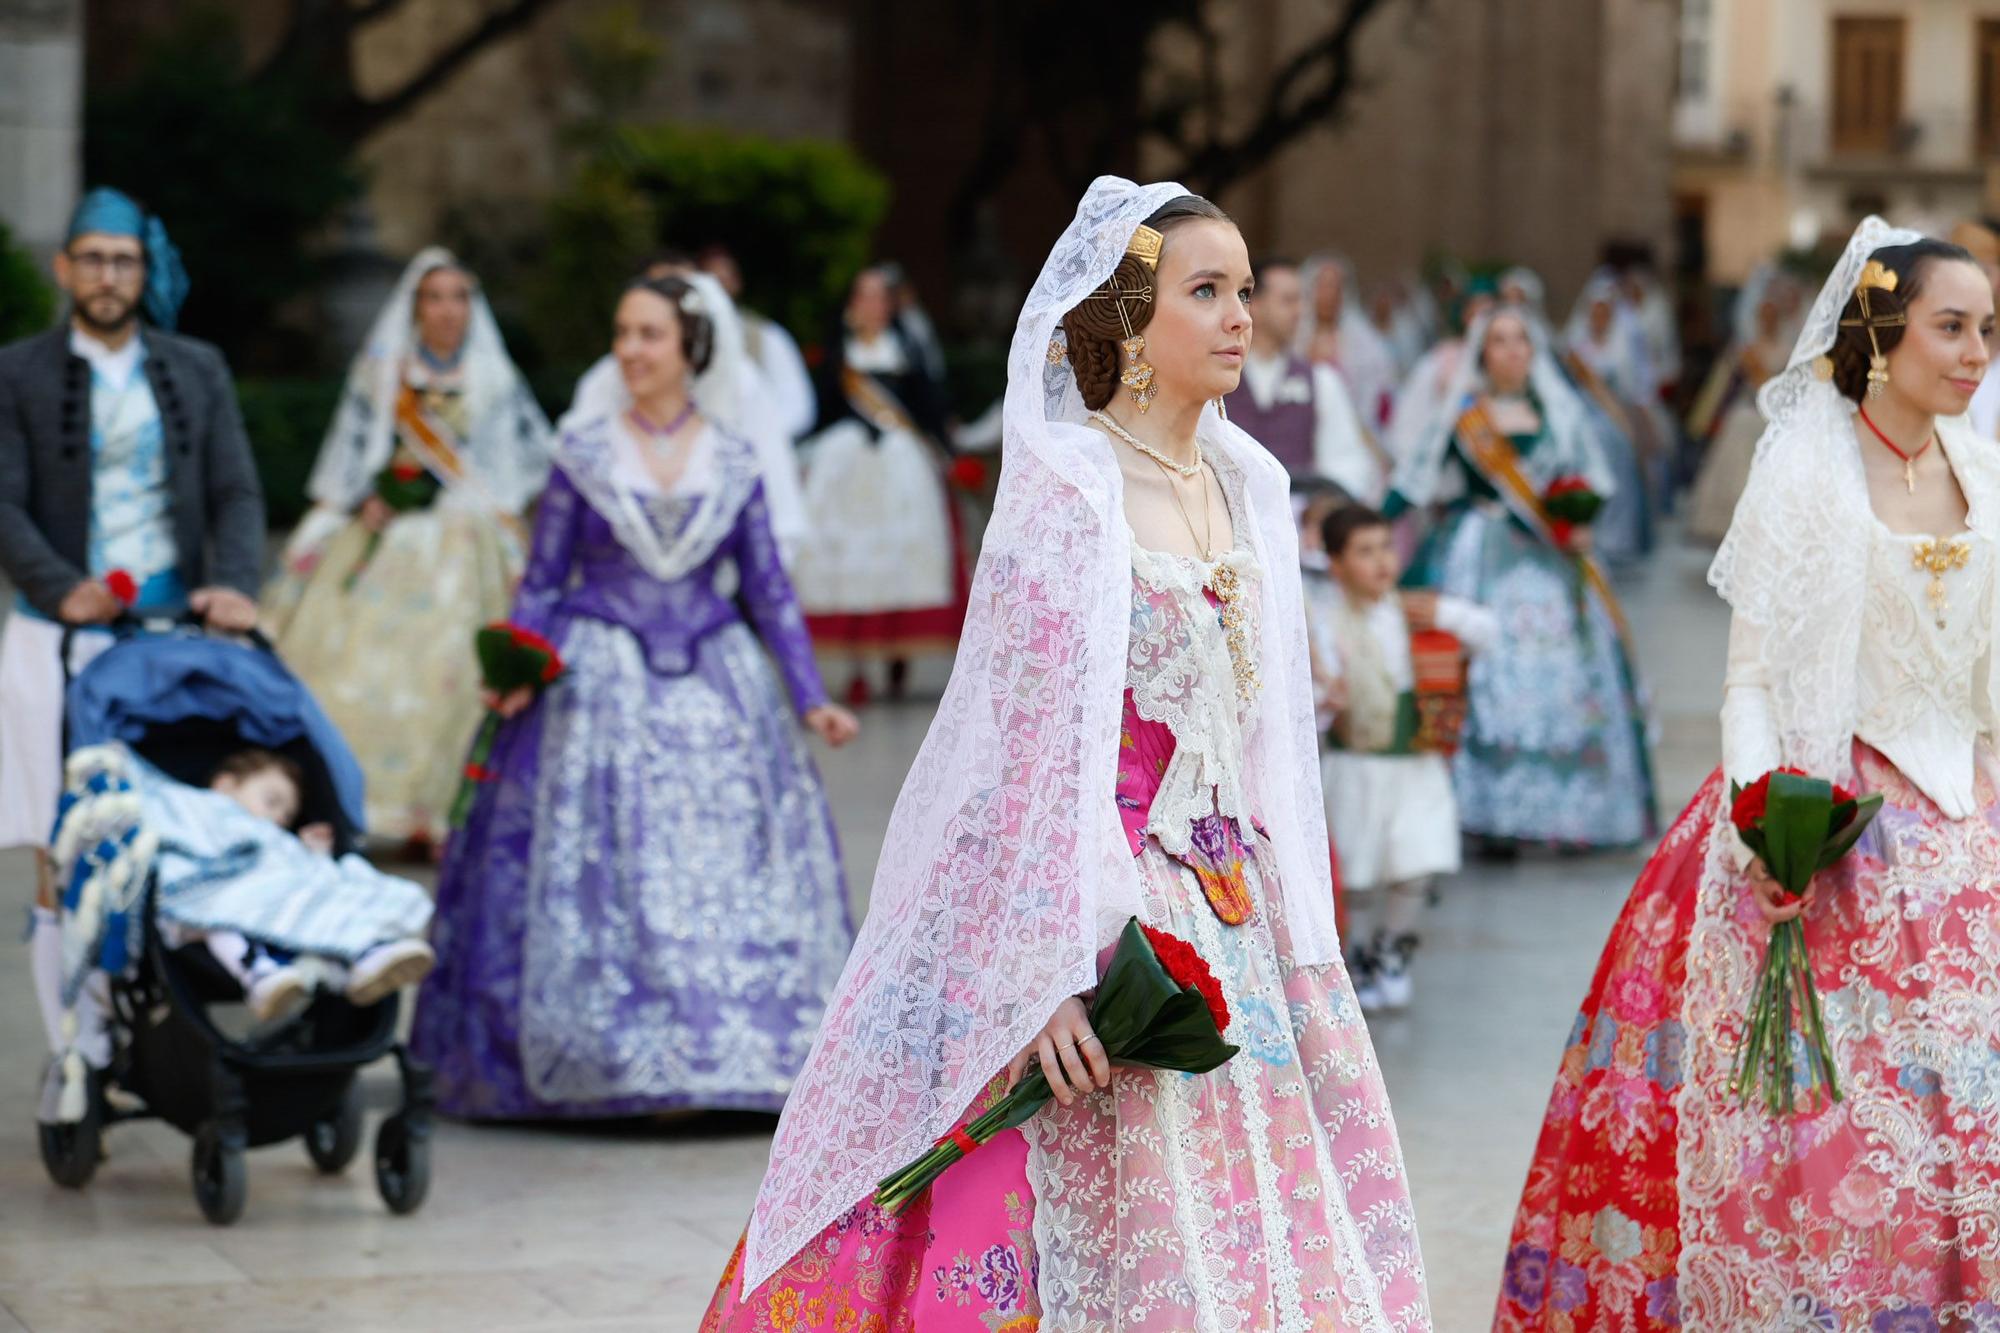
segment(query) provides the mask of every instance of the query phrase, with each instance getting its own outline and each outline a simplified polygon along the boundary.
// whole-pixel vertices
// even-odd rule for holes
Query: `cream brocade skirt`
[[[366,549],[368,533],[350,521],[322,543],[287,552],[284,567],[265,590],[264,613],[279,652],[290,669],[303,680],[349,744],[366,776],[368,833],[375,840],[442,839],[469,745],[481,719],[480,675],[472,640],[479,626],[506,616],[524,564],[523,546],[515,520],[467,510],[435,508],[391,519],[379,546],[351,590],[343,585]]]

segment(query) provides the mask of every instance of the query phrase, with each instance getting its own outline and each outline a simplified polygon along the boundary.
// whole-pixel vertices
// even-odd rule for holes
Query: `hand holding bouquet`
[[[1549,517],[1551,530],[1555,540],[1566,550],[1572,550],[1579,530],[1587,528],[1597,517],[1605,502],[1605,497],[1595,491],[1584,478],[1574,475],[1563,475],[1551,482],[1543,494],[1543,508]]]
[[[1745,1103],[1759,1090],[1771,1114],[1793,1111],[1799,1082],[1810,1092],[1823,1088],[1834,1101],[1841,1100],[1834,1058],[1824,1025],[1801,920],[1795,914],[1773,924],[1765,961],[1758,975],[1742,1045],[1738,1049],[1732,1085]],[[1861,798],[1831,783],[1792,768],[1780,768],[1743,787],[1732,786],[1731,823],[1786,895],[1801,900],[1818,872],[1834,865],[1852,848],[1883,803],[1880,793]],[[1801,1081],[1793,1066],[1792,1035],[1796,1030],[1804,1041],[1807,1065]]]
[[[1217,1068],[1239,1050],[1222,1039],[1230,1021],[1226,998],[1207,964],[1190,945],[1169,934],[1141,925],[1135,918],[1129,921],[1089,1008],[1090,1026],[1113,1065],[1201,1073]],[[874,1202],[892,1215],[902,1213],[940,1174],[1003,1130],[1024,1124],[1052,1098],[1047,1076],[1036,1065],[982,1115],[940,1140],[932,1149],[879,1183]]]
[[[437,479],[422,465],[406,459],[394,460],[376,475],[371,495],[389,510],[392,515],[402,515],[427,507],[434,501],[441,488]],[[343,582],[343,591],[351,591],[376,554],[382,540],[382,528],[376,526],[370,530],[365,550]]]
[[[460,827],[469,813],[478,784],[489,781],[493,775],[487,766],[504,712],[498,702],[523,689],[537,695],[566,670],[558,651],[544,636],[504,620],[485,626],[476,632],[475,643],[485,689],[498,698],[489,707],[476,736],[450,816],[450,827]]]

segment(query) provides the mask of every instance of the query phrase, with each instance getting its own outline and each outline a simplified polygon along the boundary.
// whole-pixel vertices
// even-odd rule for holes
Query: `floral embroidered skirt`
[[[1617,847],[1637,844],[1657,831],[1644,715],[1634,672],[1610,612],[1594,591],[1581,596],[1575,561],[1529,535],[1494,504],[1466,506],[1446,519],[1413,561],[1411,580],[1478,603],[1497,615],[1502,630],[1494,645],[1471,660],[1468,677],[1468,714],[1460,748],[1451,762],[1461,825],[1467,832],[1498,838],[1579,846]]]
[[[1430,1328],[1421,1263],[1400,1152],[1369,1039],[1342,967],[1295,968],[1283,920],[1266,906],[1241,927],[1225,927],[1210,908],[1194,875],[1149,839],[1142,852],[1148,921],[1187,939],[1208,959],[1224,985],[1234,1017],[1228,1035],[1243,1050],[1225,1066],[1202,1077],[1120,1069],[1108,1090],[1045,1111],[956,1166],[899,1219],[863,1200],[744,1299],[739,1251],[724,1274],[702,1333],[803,1329],[1006,1331],[1406,1330]],[[1250,882],[1260,904],[1279,900],[1251,866]],[[1257,862],[1270,865],[1269,844],[1258,840]]]
[[[366,551],[368,533],[359,523],[349,523],[316,549],[289,555],[292,561],[265,591],[264,605],[280,655],[308,687],[351,747],[366,776],[368,832],[377,840],[442,839],[467,748],[481,720],[480,671],[471,643],[479,626],[506,615],[522,566],[522,547],[505,520],[467,510],[438,508],[394,518],[351,589],[344,585]]]
[[[1977,815],[1950,821],[1875,750],[1855,745],[1860,790],[1884,792],[1885,806],[1852,855],[1819,879],[1803,921],[1844,1100],[1777,1117],[1729,1090],[1734,1058],[1769,932],[1736,865],[1721,775],[1712,776],[1666,837],[1616,923],[1566,1050],[1512,1233],[1495,1330],[1690,1329],[2000,1333],[2000,798],[1982,773]]]
[[[788,701],[756,636],[739,622],[705,638],[687,675],[654,672],[630,630],[579,617],[551,628],[569,669],[534,707],[500,730],[489,766],[497,773],[447,847],[433,932],[439,963],[420,991],[411,1045],[435,1066],[439,1107],[470,1118],[614,1117],[693,1107],[778,1111],[804,1061],[852,938],[838,845],[818,775]]]

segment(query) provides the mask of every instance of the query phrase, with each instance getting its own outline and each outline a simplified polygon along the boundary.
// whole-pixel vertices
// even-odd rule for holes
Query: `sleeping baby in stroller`
[[[436,961],[432,949],[413,932],[381,939],[350,960],[328,953],[301,954],[248,936],[239,930],[185,927],[172,912],[163,912],[163,933],[169,945],[182,945],[198,938],[243,991],[249,1008],[260,1023],[278,1024],[303,1009],[320,986],[341,990],[350,1002],[365,1007],[426,976]],[[250,746],[225,757],[210,781],[209,790],[229,798],[247,812],[281,829],[295,828],[305,792],[305,776],[295,761],[270,750]],[[416,886],[368,871],[368,887],[379,895],[383,883],[414,889],[414,894],[390,892],[379,930],[409,931],[412,918],[422,915],[414,930],[419,933],[429,914],[429,901]],[[296,839],[307,852],[330,861],[335,848],[333,826],[322,822],[296,827]],[[294,917],[309,904],[298,902],[288,914]],[[357,858],[354,868],[366,868]]]
[[[177,782],[117,741],[78,749],[69,756],[52,852],[62,889],[61,986],[50,1034],[64,1051],[100,1064],[105,1018],[88,982],[96,972],[119,974],[141,957],[148,883],[162,940],[169,948],[206,950],[236,982],[259,1023],[273,1027],[300,1012],[321,987],[339,990],[354,1004],[371,1005],[427,974],[435,958],[422,937],[433,909],[427,893],[414,882],[381,874],[359,855],[334,856],[332,828],[313,824],[293,832],[306,784],[296,763],[270,750],[245,747],[225,756],[203,788]]]

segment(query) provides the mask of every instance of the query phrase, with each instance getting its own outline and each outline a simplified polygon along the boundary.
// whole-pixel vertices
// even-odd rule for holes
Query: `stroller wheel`
[[[400,1112],[386,1119],[378,1129],[375,1145],[375,1173],[379,1192],[390,1212],[406,1216],[421,1207],[427,1195],[430,1181],[430,1140],[427,1132],[413,1132],[408,1118]]]
[[[102,1126],[103,1102],[94,1077],[83,1119],[74,1123],[60,1124],[38,1123],[38,1136],[41,1155],[46,1171],[53,1182],[65,1188],[82,1189],[92,1179],[102,1157]]]
[[[314,1122],[307,1130],[304,1137],[306,1150],[315,1167],[323,1174],[339,1174],[352,1162],[361,1145],[363,1129],[363,1099],[359,1079],[349,1081],[338,1104],[321,1119]]]
[[[246,1201],[247,1173],[244,1150],[228,1142],[212,1122],[202,1126],[195,1137],[191,1162],[193,1192],[205,1218],[217,1226],[230,1225],[240,1218]]]

